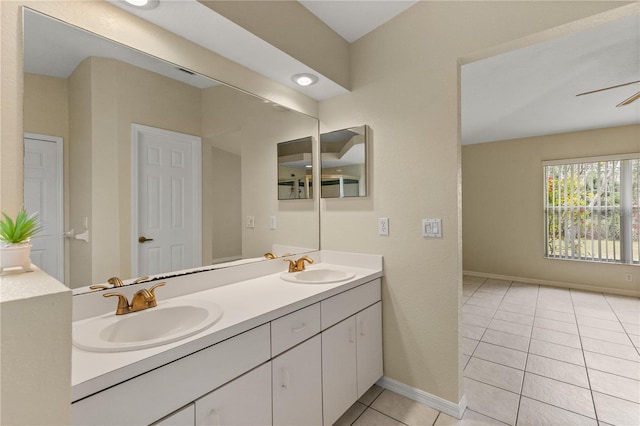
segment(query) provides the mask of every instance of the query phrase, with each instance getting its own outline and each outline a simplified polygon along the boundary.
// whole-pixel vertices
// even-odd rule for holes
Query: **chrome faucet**
[[[157,303],[155,295],[155,289],[165,285],[165,282],[154,285],[149,289],[141,289],[135,293],[130,304],[126,296],[120,293],[107,293],[102,296],[105,297],[118,297],[118,303],[115,315],[122,315],[143,310],[157,306]]]
[[[291,259],[284,259],[284,261],[288,261],[289,263],[289,267],[288,272],[295,272],[304,271],[305,269],[305,261],[309,263],[309,264],[313,263],[313,260],[307,256],[304,256],[295,261]]]

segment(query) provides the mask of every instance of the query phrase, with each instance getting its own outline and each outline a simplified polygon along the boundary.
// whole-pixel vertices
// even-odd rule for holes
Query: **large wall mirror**
[[[320,134],[321,162],[321,194],[322,198],[362,197],[367,195],[367,148],[369,136],[368,126],[364,125],[356,127]]]
[[[318,120],[275,104],[201,75],[25,8],[24,13],[24,56],[25,208],[40,212],[47,229],[34,245],[35,258],[48,249],[45,259],[55,259],[59,272],[50,273],[73,288],[102,283],[114,275],[124,279],[203,266],[220,267],[264,259],[263,254],[283,246],[283,251],[296,253],[319,248],[319,223],[317,199],[305,200],[293,207],[280,204],[271,178],[277,174],[277,143],[311,136],[317,140]],[[58,143],[63,146],[60,162],[47,150]],[[40,173],[38,169],[44,164],[60,170],[58,182],[54,181],[57,171]],[[56,223],[68,234],[60,243]],[[276,230],[269,224],[272,216],[278,217]]]

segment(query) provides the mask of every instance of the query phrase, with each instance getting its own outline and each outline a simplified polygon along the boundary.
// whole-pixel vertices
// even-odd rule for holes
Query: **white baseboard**
[[[630,290],[625,290],[606,287],[593,286],[573,283],[537,279],[522,277],[488,273],[471,271],[463,271],[463,275],[475,276],[478,277],[496,279],[511,281],[515,281],[528,284],[533,284],[556,287],[568,288],[577,290],[611,294],[635,297],[640,297],[640,291]]]
[[[456,404],[416,388],[410,386],[385,376],[383,376],[377,383],[377,385],[406,397],[417,402],[424,404],[434,409],[456,418],[460,420],[467,406],[466,396],[464,394],[458,404]]]

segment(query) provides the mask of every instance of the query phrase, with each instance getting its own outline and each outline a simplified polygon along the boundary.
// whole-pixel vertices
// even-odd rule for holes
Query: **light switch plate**
[[[269,229],[274,230],[276,229],[276,216],[269,216]]]
[[[249,228],[255,228],[255,217],[253,216],[246,216],[246,227]]]
[[[422,236],[432,238],[442,238],[442,219],[438,218],[432,219],[422,219]]]

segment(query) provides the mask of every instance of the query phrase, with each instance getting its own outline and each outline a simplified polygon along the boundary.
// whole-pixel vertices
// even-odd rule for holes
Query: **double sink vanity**
[[[382,376],[381,290],[382,256],[318,251],[306,254],[313,263],[303,271],[288,272],[287,262],[277,259],[240,266],[179,274],[170,277],[102,291],[79,293],[74,298],[72,369],[72,424],[253,425],[331,425]],[[116,316],[116,307],[154,286],[155,307]],[[122,295],[117,298],[102,296],[116,291]]]

